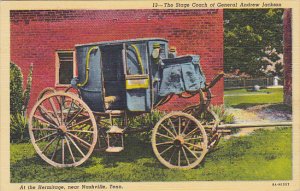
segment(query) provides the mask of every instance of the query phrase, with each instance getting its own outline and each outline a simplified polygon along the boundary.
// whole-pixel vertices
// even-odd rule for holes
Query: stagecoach
[[[150,39],[138,39],[84,44],[76,45],[76,60],[78,76],[71,81],[72,87],[64,91],[57,91],[52,88],[46,88],[41,93],[29,116],[29,132],[32,143],[39,156],[48,163],[56,167],[68,167],[77,166],[86,161],[93,151],[112,152],[121,152],[124,148],[124,134],[140,131],[152,131],[152,145],[154,153],[159,161],[168,168],[183,169],[195,168],[203,159],[207,153],[215,147],[219,140],[222,132],[218,127],[220,122],[218,118],[209,108],[212,97],[211,88],[222,78],[223,74],[219,74],[208,84],[201,68],[200,55],[177,56],[176,49],[168,46],[168,40],[157,38]],[[174,95],[184,99],[195,96],[199,96],[199,103],[192,105],[180,111],[171,112],[165,115],[152,127],[129,127],[128,119],[139,115],[150,114],[158,107],[168,102]]]

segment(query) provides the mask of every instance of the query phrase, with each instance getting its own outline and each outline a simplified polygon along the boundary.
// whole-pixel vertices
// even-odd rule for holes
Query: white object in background
[[[260,86],[259,85],[255,85],[254,87],[254,91],[259,91],[260,90]]]
[[[278,81],[281,79],[277,76],[275,76],[273,80],[273,86],[278,86]]]

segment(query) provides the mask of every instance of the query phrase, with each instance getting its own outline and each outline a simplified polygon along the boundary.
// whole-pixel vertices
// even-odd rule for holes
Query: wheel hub
[[[60,125],[59,127],[59,131],[61,134],[65,134],[67,131],[67,127],[64,125]]]
[[[176,147],[180,147],[184,144],[184,140],[182,136],[177,136],[176,138],[175,136],[174,145]]]

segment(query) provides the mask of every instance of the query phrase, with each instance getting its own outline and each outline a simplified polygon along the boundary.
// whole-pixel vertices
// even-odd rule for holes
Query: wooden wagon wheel
[[[68,167],[77,166],[86,161],[93,151],[94,148],[97,141],[97,128],[95,119],[93,113],[85,103],[81,99],[74,95],[62,92],[49,94],[41,98],[34,106],[29,117],[29,132],[32,143],[36,151],[43,160],[55,167]]]
[[[155,126],[153,130],[152,139],[152,144],[153,150],[156,156],[160,162],[164,165],[169,168],[180,169],[190,169],[196,167],[202,161],[205,156],[207,152],[207,147],[208,141],[207,136],[205,130],[199,121],[194,117],[186,113],[180,112],[173,112],[164,116]]]

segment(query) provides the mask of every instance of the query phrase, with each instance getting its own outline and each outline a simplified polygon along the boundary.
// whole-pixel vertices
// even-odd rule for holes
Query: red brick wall
[[[285,9],[284,12],[283,22],[284,28],[284,74],[285,78],[284,85],[284,103],[289,104],[287,105],[292,105],[292,39],[291,20],[291,10],[293,9]]]
[[[114,10],[104,10],[100,11],[86,10],[60,10],[38,11],[11,11],[11,60],[20,66],[24,75],[27,76],[30,63],[34,63],[32,92],[29,107],[33,106],[40,91],[46,87],[54,87],[55,83],[55,50],[74,49],[74,44],[78,44],[102,41],[154,37],[166,38],[170,44],[177,47],[178,55],[191,54],[199,54],[201,57],[201,64],[208,80],[212,79],[218,72],[223,70],[223,10]],[[174,98],[164,107],[170,110],[179,109],[183,106],[197,101],[197,97],[187,101],[180,99]],[[214,103],[223,103],[223,81],[214,86],[213,93],[217,95],[214,99]]]

